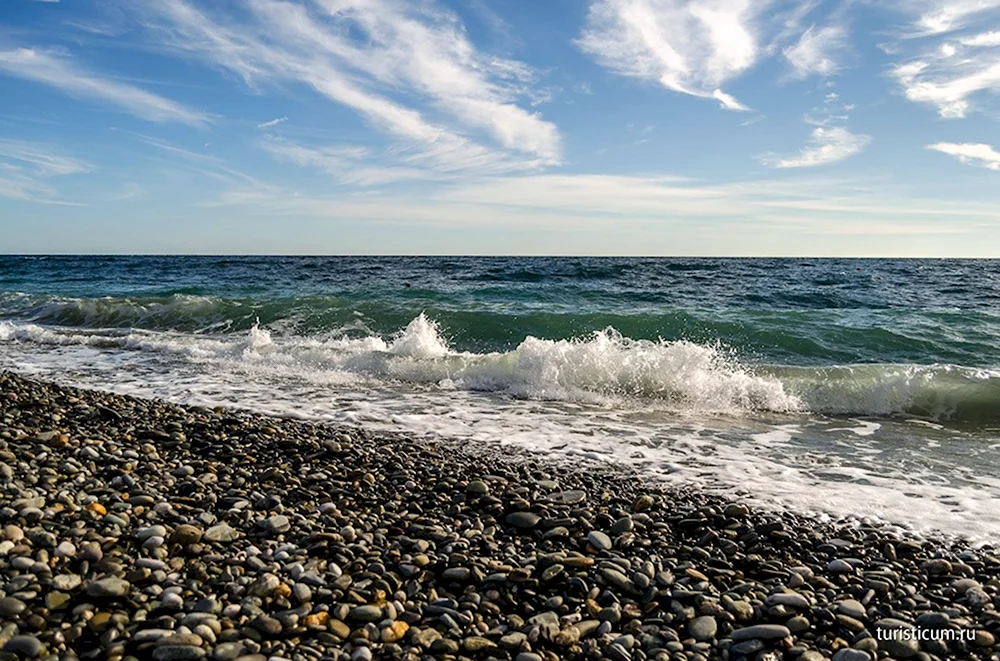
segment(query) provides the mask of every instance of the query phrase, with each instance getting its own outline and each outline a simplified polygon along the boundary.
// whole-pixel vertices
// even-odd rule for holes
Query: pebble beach
[[[750,660],[998,659],[1000,560],[992,548],[905,537],[882,525],[822,524],[797,514],[766,512],[696,490],[668,488],[606,465],[567,466],[506,449],[258,415],[235,409],[192,407],[56,385],[3,372],[0,386],[0,659],[291,661],[394,659],[591,659],[679,661]]]

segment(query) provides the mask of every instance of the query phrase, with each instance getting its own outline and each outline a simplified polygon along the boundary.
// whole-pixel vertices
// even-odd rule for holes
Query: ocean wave
[[[106,329],[206,334],[247,333],[256,324],[282,334],[313,337],[348,333],[351,337],[388,336],[407,324],[420,309],[440,324],[452,350],[480,353],[513,351],[527,337],[558,340],[586,337],[609,327],[634,340],[685,340],[704,346],[721,342],[756,362],[823,365],[868,362],[919,363],[924,361],[977,366],[1000,363],[995,313],[928,311],[915,316],[907,312],[894,312],[879,323],[827,310],[726,310],[674,309],[656,292],[629,294],[638,302],[627,314],[599,309],[576,309],[551,299],[482,300],[478,293],[470,301],[465,294],[415,291],[366,295],[331,292],[327,294],[236,298],[204,295],[195,287],[148,296],[77,298],[42,294],[0,293],[0,320],[49,326],[71,327],[83,332],[100,332]]]
[[[493,393],[517,398],[599,404],[695,413],[745,414],[754,412],[799,413],[879,417],[906,416],[963,424],[990,424],[1000,422],[1000,372],[949,365],[905,365],[875,364],[826,367],[746,366],[721,346],[683,341],[629,339],[611,327],[576,339],[552,340],[527,336],[511,351],[477,353],[454,351],[434,321],[421,314],[394,335],[353,337],[342,334],[319,336],[275,335],[257,324],[244,334],[212,335],[126,330],[85,331],[0,321],[0,341],[168,354],[187,361],[218,364],[221,369],[273,370],[320,380],[335,376],[371,383],[385,382]]]

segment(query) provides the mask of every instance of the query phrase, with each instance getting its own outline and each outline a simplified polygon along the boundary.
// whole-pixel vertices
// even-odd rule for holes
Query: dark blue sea
[[[810,511],[822,516],[879,519],[917,531],[996,540],[1000,535],[1000,261],[775,259],[361,257],[136,257],[0,256],[0,368],[71,384],[195,404],[234,406],[272,413],[522,447],[562,460],[593,459],[630,465],[653,479],[741,495],[765,506]]]

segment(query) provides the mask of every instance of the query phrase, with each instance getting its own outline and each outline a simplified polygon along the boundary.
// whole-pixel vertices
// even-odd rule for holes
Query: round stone
[[[4,646],[2,651],[20,655],[27,658],[36,658],[45,654],[45,646],[36,637],[28,635],[20,635],[10,638]]]
[[[470,481],[466,488],[467,493],[474,495],[481,496],[489,494],[490,488],[488,484],[480,480]]]
[[[89,584],[87,588],[87,594],[92,597],[103,598],[120,598],[126,596],[131,588],[130,583],[121,579],[112,577],[94,581]]]
[[[586,492],[579,490],[569,490],[551,494],[545,498],[546,501],[551,503],[563,505],[571,505],[583,502],[586,498]]]
[[[688,623],[688,629],[689,635],[697,641],[708,641],[713,639],[717,633],[718,625],[716,619],[712,616],[703,616],[695,618]]]
[[[172,542],[186,546],[198,543],[204,534],[201,528],[192,525],[184,524],[177,527],[171,537]]]
[[[21,614],[27,607],[23,601],[12,597],[0,598],[0,618],[13,618]]]
[[[382,620],[384,616],[381,608],[373,605],[366,605],[353,608],[349,613],[348,617],[350,620],[364,622],[376,622]]]
[[[522,511],[509,514],[505,519],[508,524],[520,529],[531,529],[538,525],[541,519],[541,517],[535,513]]]
[[[205,531],[204,538],[208,541],[214,543],[226,543],[234,541],[239,538],[239,533],[227,523],[223,522],[209,528]]]
[[[588,533],[587,540],[595,549],[602,551],[607,551],[612,549],[613,545],[609,536],[601,531],[593,530]]]

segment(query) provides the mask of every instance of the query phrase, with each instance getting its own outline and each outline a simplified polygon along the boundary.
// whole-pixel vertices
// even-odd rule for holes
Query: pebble
[[[263,519],[260,523],[261,527],[268,532],[276,534],[288,531],[291,527],[288,517],[279,514]]]
[[[600,531],[593,530],[588,533],[587,538],[588,542],[596,549],[600,551],[610,551],[613,547],[612,542],[608,535]]]
[[[0,599],[0,618],[15,618],[25,611],[27,607],[23,601],[12,597],[4,597]]]
[[[4,652],[17,654],[27,658],[36,658],[42,656],[46,650],[45,646],[37,637],[30,635],[18,635],[10,638],[2,648]]]
[[[104,393],[54,387],[0,372],[0,466],[15,466],[0,492],[0,642],[9,658],[94,659],[121,661],[367,661],[371,659],[486,658],[552,661],[562,658],[606,658],[618,661],[778,661],[872,661],[876,658],[969,658],[984,661],[996,653],[1000,566],[994,550],[907,539],[874,523],[830,524],[784,511],[780,516],[696,490],[653,485],[616,466],[560,467],[528,455],[483,452],[446,439],[424,440],[381,431],[259,417],[244,411],[176,406]],[[912,625],[931,628],[954,627],[975,633],[970,643],[893,644],[875,638],[878,629]],[[34,439],[59,427],[42,446]]]
[[[111,577],[93,581],[87,586],[87,595],[99,598],[119,598],[127,595],[131,587],[129,582],[115,577]]]
[[[764,624],[759,624],[734,630],[731,635],[733,641],[738,642],[753,639],[766,640],[781,639],[790,636],[790,632],[788,628],[782,625]]]
[[[204,538],[208,541],[214,543],[227,543],[235,541],[239,538],[239,533],[228,524],[224,522],[207,529],[204,534]]]
[[[712,640],[716,635],[718,629],[718,625],[714,616],[701,616],[690,621],[687,626],[689,635],[697,641],[705,641]]]

